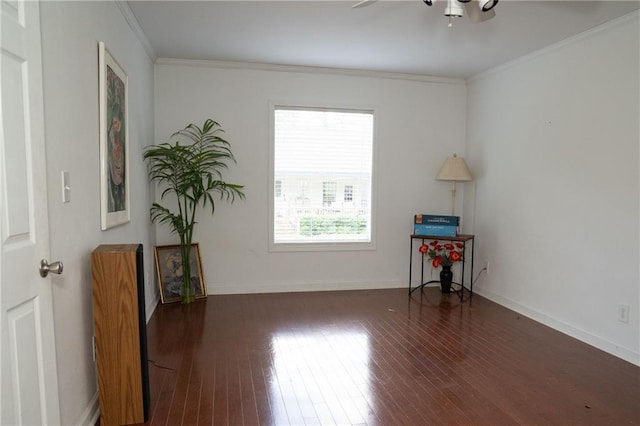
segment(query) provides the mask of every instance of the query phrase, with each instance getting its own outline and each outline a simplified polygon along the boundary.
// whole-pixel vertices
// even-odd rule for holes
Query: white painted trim
[[[501,73],[509,69],[531,61],[541,56],[566,48],[566,47],[585,40],[611,30],[634,20],[640,19],[640,10],[636,10],[623,16],[607,22],[588,30],[546,47],[534,52],[505,63],[496,67],[471,77],[466,80],[468,83],[487,78],[495,74]]]
[[[588,332],[556,319],[546,314],[533,309],[493,292],[480,288],[476,288],[473,294],[477,294],[542,324],[597,348],[617,357],[634,364],[640,366],[640,352],[619,345]]]
[[[458,78],[448,78],[414,74],[397,73],[387,72],[330,68],[268,64],[261,63],[239,62],[208,60],[192,60],[165,58],[158,58],[155,62],[156,65],[169,65],[202,68],[235,69],[260,70],[264,71],[287,72],[314,74],[328,74],[361,77],[381,78],[436,83],[460,85],[465,85],[465,80]]]
[[[361,290],[390,289],[393,288],[408,288],[408,283],[404,282],[339,282],[329,283],[323,281],[319,282],[276,283],[239,285],[216,285],[214,289],[207,288],[208,295],[245,294],[268,293],[295,292],[328,291]]]
[[[140,42],[143,48],[153,63],[157,58],[155,52],[149,40],[145,34],[130,7],[126,1],[122,0],[113,0],[116,4],[120,10],[125,20],[133,32],[136,37]]]
[[[100,413],[98,395],[97,389],[96,391],[83,412],[77,422],[73,423],[77,425],[89,426],[93,426],[97,423]]]

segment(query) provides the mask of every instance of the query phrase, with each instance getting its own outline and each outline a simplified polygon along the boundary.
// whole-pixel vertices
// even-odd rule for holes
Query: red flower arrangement
[[[440,266],[450,267],[455,263],[461,261],[463,257],[460,249],[464,249],[464,244],[458,242],[454,244],[450,243],[446,243],[442,244],[437,241],[433,241],[428,244],[422,244],[419,248],[419,253],[426,254],[432,259],[432,265],[435,269]]]

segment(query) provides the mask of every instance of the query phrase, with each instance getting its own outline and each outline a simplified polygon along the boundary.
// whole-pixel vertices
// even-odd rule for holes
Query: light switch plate
[[[65,203],[69,203],[71,200],[70,176],[68,171],[62,171],[62,202]]]

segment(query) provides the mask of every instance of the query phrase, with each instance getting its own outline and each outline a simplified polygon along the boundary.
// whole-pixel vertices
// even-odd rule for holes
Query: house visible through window
[[[282,196],[282,181],[278,180],[276,180],[275,183],[274,192],[274,196],[277,198],[281,198]]]
[[[347,202],[352,202],[353,200],[353,185],[345,185],[344,190],[344,201]]]
[[[372,214],[371,210],[373,150],[373,111],[276,106],[274,110],[273,159],[273,244],[362,243],[371,244]]]
[[[337,188],[337,182],[323,182],[323,207],[331,207],[336,200]]]

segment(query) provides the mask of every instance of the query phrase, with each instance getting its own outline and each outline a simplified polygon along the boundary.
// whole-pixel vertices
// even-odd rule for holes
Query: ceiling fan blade
[[[352,8],[360,8],[368,6],[378,1],[379,0],[361,0],[352,6]]]
[[[481,9],[478,0],[473,0],[463,4],[467,15],[471,22],[483,22],[488,20],[496,16],[494,9],[484,12]]]

